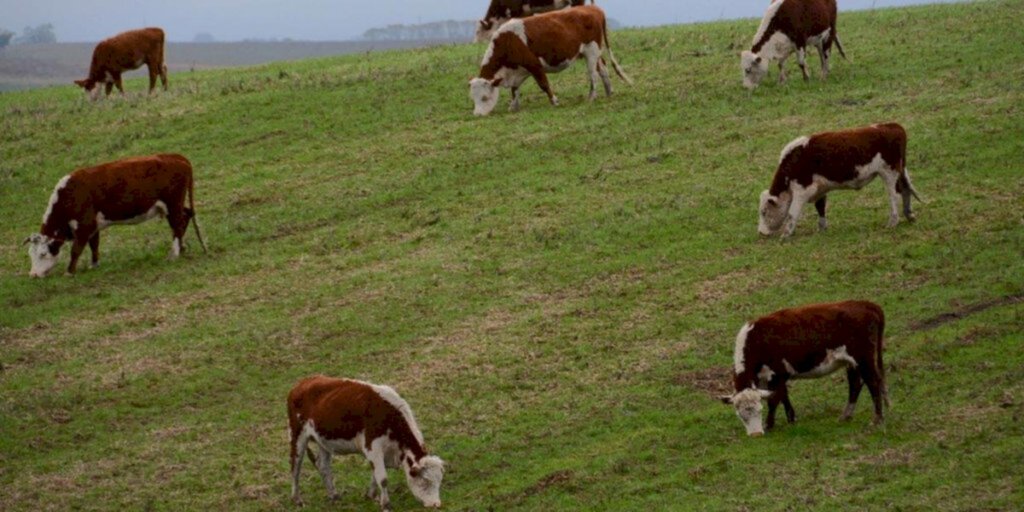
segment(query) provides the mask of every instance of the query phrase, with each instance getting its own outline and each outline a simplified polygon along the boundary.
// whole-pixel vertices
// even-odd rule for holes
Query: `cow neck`
[[[734,388],[737,393],[747,389],[757,387],[757,382],[753,372],[749,369],[752,367],[748,364],[743,372],[734,375]]]
[[[769,190],[769,194],[774,197],[779,197],[784,192],[788,191],[790,187],[790,178],[784,170],[784,161],[779,167],[774,177]]]
[[[73,238],[73,234],[67,221],[67,216],[63,212],[59,211],[60,205],[59,199],[53,206],[48,216],[41,225],[40,233],[53,239],[62,240],[67,240]]]

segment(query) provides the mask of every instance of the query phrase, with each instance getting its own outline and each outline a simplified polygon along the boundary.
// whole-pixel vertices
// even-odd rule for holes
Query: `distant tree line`
[[[449,20],[437,22],[410,25],[400,24],[390,25],[386,27],[367,30],[363,35],[363,40],[376,41],[411,41],[426,40],[449,41],[465,41],[473,39],[476,28],[476,21],[461,21]],[[615,29],[622,25],[614,19],[608,19],[608,25],[610,29]]]
[[[11,31],[4,29],[0,29],[0,48],[13,44],[17,45],[24,44],[38,44],[55,43],[57,40],[53,25],[49,23],[33,27],[25,27],[21,35],[17,36]]]

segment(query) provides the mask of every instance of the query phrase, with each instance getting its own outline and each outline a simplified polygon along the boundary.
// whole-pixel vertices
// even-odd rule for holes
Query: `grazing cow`
[[[101,42],[94,49],[88,77],[84,80],[76,80],[75,84],[80,86],[95,99],[99,94],[98,84],[105,84],[106,95],[109,96],[114,85],[123,95],[122,72],[137,69],[144,64],[149,68],[149,94],[155,89],[157,75],[161,79],[164,91],[168,88],[167,68],[164,62],[165,33],[161,28],[147,28],[124,32]]]
[[[880,305],[865,301],[848,301],[835,303],[811,305],[778,311],[743,326],[737,335],[734,354],[734,394],[721,397],[722,402],[733,405],[749,436],[762,436],[761,401],[767,398],[769,407],[766,428],[773,428],[776,408],[780,402],[784,405],[789,423],[795,421],[795,413],[788,397],[787,380],[819,378],[842,368],[846,369],[849,388],[848,403],[841,417],[843,421],[851,419],[862,385],[866,384],[874,401],[876,423],[883,421],[882,402],[888,402],[882,354],[883,350],[884,314]]]
[[[809,80],[805,59],[805,48],[810,45],[816,48],[821,59],[822,77],[826,79],[829,72],[829,59],[833,42],[837,45],[842,56],[847,57],[836,32],[837,9],[835,0],[775,0],[768,8],[753,39],[751,50],[742,52],[741,58],[744,86],[753,91],[768,72],[769,63],[774,60],[778,61],[780,83],[785,81],[784,62],[795,50],[804,79]]]
[[[159,216],[166,216],[173,233],[171,257],[175,258],[180,254],[184,235],[191,219],[202,247],[206,250],[195,215],[192,165],[185,157],[177,154],[160,154],[151,156],[131,158],[77,170],[59,180],[51,195],[48,206],[43,216],[40,232],[26,239],[32,264],[30,277],[44,277],[54,268],[62,245],[68,240],[73,242],[68,273],[75,274],[78,260],[87,243],[91,250],[93,268],[99,264],[99,232],[105,228],[117,224],[135,224]],[[186,193],[189,201],[185,207]]]
[[[499,87],[509,87],[512,92],[511,112],[519,108],[519,88],[530,76],[534,77],[553,105],[558,105],[558,99],[551,90],[546,72],[554,73],[566,70],[581,54],[586,58],[590,81],[590,101],[597,97],[596,82],[599,74],[607,95],[611,95],[612,89],[606,66],[602,57],[602,41],[607,50],[616,73],[629,84],[633,83],[623,72],[609,46],[604,12],[596,6],[583,6],[510,21],[501,26],[493,37],[485,54],[478,77],[470,81],[470,95],[475,104],[474,115],[486,116],[493,110],[499,99]]]
[[[427,453],[423,438],[409,405],[392,388],[353,380],[314,376],[300,381],[291,391],[288,398],[288,416],[291,438],[292,499],[300,506],[299,483],[304,450],[319,471],[331,500],[337,497],[331,470],[332,455],[363,454],[373,466],[367,498],[378,500],[382,510],[390,510],[387,474],[387,468],[401,468],[405,474],[408,485],[414,496],[427,507],[441,508],[440,490],[444,471],[444,461]],[[310,447],[310,441],[316,445],[317,454]]]
[[[587,0],[491,0],[490,5],[483,19],[478,21],[474,42],[479,43],[489,41],[495,30],[510,19],[527,17],[532,15],[573,6],[583,6]],[[594,0],[590,0],[593,5]]]
[[[782,151],[779,166],[769,189],[762,192],[759,204],[759,233],[770,236],[784,226],[783,237],[793,234],[805,203],[814,202],[819,215],[819,230],[826,230],[826,193],[838,189],[860,189],[880,175],[888,191],[890,202],[889,228],[899,224],[899,202],[902,195],[904,215],[909,222],[916,220],[911,208],[911,196],[920,199],[911,183],[906,167],[907,135],[902,125],[889,123],[854,129],[800,137],[790,142]]]

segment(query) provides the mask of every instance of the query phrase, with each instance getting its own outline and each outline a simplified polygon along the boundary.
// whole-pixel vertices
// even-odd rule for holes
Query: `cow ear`
[[[61,246],[64,242],[61,240],[56,240],[49,243],[48,246],[49,251],[53,256],[57,256],[59,254]]]
[[[409,475],[414,478],[416,478],[420,477],[422,470],[422,468],[418,465],[412,465],[409,469]]]
[[[29,236],[23,241],[21,245],[23,246],[28,244],[32,241],[32,237],[30,236]]]
[[[754,60],[755,64],[759,64],[762,62],[762,58],[759,54]]]
[[[777,200],[774,198],[769,198],[766,203],[774,207],[775,206],[777,206]]]
[[[718,397],[721,402],[728,405],[732,404],[732,400],[733,396],[731,395],[721,395]]]
[[[499,77],[492,80],[491,83],[492,87],[499,87],[500,85],[503,81],[503,79]]]

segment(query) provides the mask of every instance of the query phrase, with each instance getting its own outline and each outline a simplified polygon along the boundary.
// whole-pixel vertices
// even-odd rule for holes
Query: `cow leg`
[[[826,205],[826,196],[823,196],[815,202],[815,207],[817,211],[819,216],[818,223],[819,227],[819,231],[823,231],[827,230]]]
[[[790,236],[794,233],[803,209],[806,198],[798,194],[794,194],[789,208],[788,215],[782,237],[786,237]]]
[[[908,222],[914,222],[916,217],[912,210],[911,200],[912,198],[913,192],[908,172],[904,168],[898,181],[899,191],[903,200],[903,213]]]
[[[99,266],[99,251],[100,233],[98,229],[92,236],[89,240],[89,245],[91,252],[91,268],[95,268]]]
[[[808,81],[810,78],[806,68],[806,47],[801,47],[797,49],[797,55],[798,63],[805,81]]]
[[[161,63],[160,68],[160,76],[162,84],[163,90],[166,91],[168,90],[168,69],[166,64]]]
[[[302,506],[303,502],[300,496],[299,487],[299,481],[303,459],[304,448],[308,448],[309,436],[305,431],[304,427],[301,432],[297,432],[293,429],[292,435],[291,452],[291,456],[290,460],[291,464],[292,488],[291,498],[296,505]]]
[[[849,389],[848,403],[840,418],[841,421],[848,421],[852,418],[858,398],[863,386],[863,381],[857,369],[853,368],[847,368],[847,374]]]
[[[520,88],[517,86],[511,88],[512,100],[509,107],[509,112],[517,112],[520,108]]]
[[[373,468],[373,478],[377,485],[379,492],[378,502],[382,511],[391,511],[388,489],[387,488],[388,481],[386,467],[384,459],[384,446],[385,438],[381,437],[372,442],[370,448],[364,450],[364,454],[371,464]]]
[[[168,206],[167,219],[173,234],[172,247],[169,255],[169,259],[176,259],[182,252],[184,236],[188,226],[189,218],[183,206]],[[183,201],[170,201],[168,205],[177,205]]]
[[[779,84],[783,84],[786,80],[786,76],[784,66],[785,61],[787,57],[784,57],[779,60],[778,64],[779,72]]]
[[[883,390],[879,371],[872,363],[866,362],[859,366],[861,376],[871,395],[875,411],[874,422],[876,424],[882,423],[884,419],[882,405],[883,407]]]
[[[792,405],[789,399],[788,394],[788,388],[786,394],[783,396],[782,401],[787,417],[787,423],[793,423],[796,421],[796,417],[795,410]]]
[[[149,87],[148,94],[152,94],[154,90],[156,85],[156,81],[158,74],[158,67],[153,64],[149,64],[148,66],[149,83]]]
[[[104,83],[105,91],[105,95],[108,96],[110,95],[113,89],[114,85],[113,81],[108,81]]]
[[[888,170],[884,170],[880,173],[883,180],[889,196],[890,210],[890,216],[887,226],[891,228],[897,226],[899,222],[899,207],[901,196],[897,189],[898,176],[892,171]]]
[[[376,478],[372,472],[371,475],[369,487],[366,493],[366,497],[371,500],[376,500],[378,496],[378,488]]]
[[[69,275],[75,274],[77,269],[77,264],[80,257],[91,237],[92,236],[85,233],[92,233],[97,229],[92,226],[79,226],[79,230],[76,230],[75,237],[71,249],[71,256],[69,265],[67,271]]]
[[[829,60],[830,56],[830,50],[827,45],[827,44],[823,42],[819,42],[817,46],[817,50],[821,61],[821,67],[822,79],[825,80],[827,79],[830,72]]]
[[[114,84],[117,88],[119,92],[123,95],[124,93],[123,85],[122,81],[122,77],[120,73],[118,73],[113,77],[114,79]]]
[[[315,464],[320,473],[323,482],[327,491],[328,496],[331,501],[336,500],[338,497],[335,486],[331,465],[331,461],[332,457],[330,452],[321,446],[319,449],[318,455],[315,460]]]
[[[548,96],[550,101],[553,106],[558,106],[559,103],[557,98],[552,91],[545,71],[539,61],[537,61],[525,66],[537,82],[539,86]]]
[[[599,75],[598,71],[601,59],[601,46],[596,42],[591,42],[584,46],[583,53],[587,61],[588,75],[590,87],[589,101],[594,101],[597,97],[597,91],[596,86]]]
[[[607,97],[612,95],[612,85],[609,74],[607,65],[603,58],[599,60],[598,71],[604,86]]]

